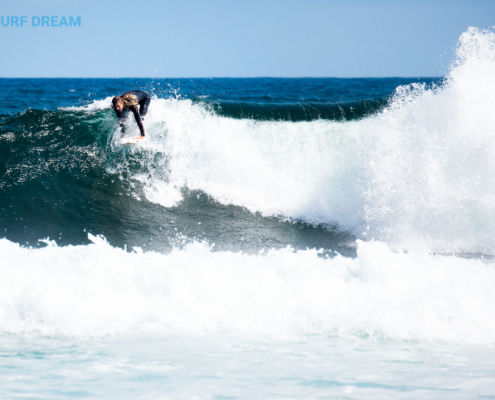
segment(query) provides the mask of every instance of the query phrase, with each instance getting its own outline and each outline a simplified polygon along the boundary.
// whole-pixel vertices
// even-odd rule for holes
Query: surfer
[[[146,116],[151,99],[149,95],[145,92],[140,90],[130,90],[112,99],[112,105],[119,120],[119,124],[122,129],[122,137],[125,133],[124,119],[131,110],[133,112],[136,122],[140,130],[141,135],[139,139],[145,139],[145,131],[143,123],[144,116]]]

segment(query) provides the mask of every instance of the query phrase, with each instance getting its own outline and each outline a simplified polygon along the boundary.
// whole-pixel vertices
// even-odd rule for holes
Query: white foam
[[[188,100],[175,100],[155,99],[150,107],[146,123],[154,150],[166,153],[168,160],[168,173],[148,182],[147,199],[160,204],[168,203],[168,199],[160,199],[160,188],[165,184],[178,190],[185,188],[203,191],[221,203],[239,205],[264,215],[280,215],[313,222],[337,221],[346,228],[360,224],[363,206],[358,182],[347,180],[349,176],[359,176],[355,155],[363,145],[363,139],[344,129],[346,125],[334,122],[322,121],[294,123],[284,122],[266,122],[219,117]]]
[[[0,331],[4,333],[40,333],[46,335],[93,336],[134,332],[159,332],[179,334],[200,334],[208,332],[242,333],[257,337],[292,338],[307,334],[348,336],[353,335],[402,340],[435,340],[460,343],[493,343],[495,339],[495,270],[493,264],[447,256],[433,256],[426,253],[394,253],[384,244],[376,242],[358,242],[358,258],[351,259],[338,256],[332,259],[318,257],[317,251],[272,250],[263,255],[250,255],[228,252],[212,252],[206,244],[194,243],[182,250],[176,249],[167,255],[149,252],[128,253],[121,249],[112,247],[104,240],[90,235],[93,245],[58,247],[52,242],[44,249],[26,249],[4,239],[0,240]]]
[[[129,172],[128,176],[142,182],[143,192],[136,195],[167,207],[174,207],[182,200],[181,189],[200,190],[221,203],[242,206],[251,211],[314,223],[334,223],[362,238],[384,241],[398,249],[427,249],[440,252],[473,252],[495,254],[495,113],[495,34],[470,28],[460,39],[455,62],[442,88],[427,88],[419,84],[398,88],[391,106],[374,116],[360,121],[340,122],[318,120],[310,122],[275,122],[232,119],[218,116],[190,100],[153,99],[145,123],[147,135],[152,139],[143,150],[150,155],[141,159],[145,172]],[[110,106],[111,97],[81,108],[90,111]],[[159,152],[165,155],[166,163],[157,166],[153,155]],[[128,129],[137,129],[131,120]],[[119,170],[118,166],[109,166],[108,170]]]
[[[169,157],[169,173],[165,183],[178,190],[183,187],[203,191],[221,203],[239,205],[264,215],[279,215],[314,223],[338,223],[342,229],[348,229],[365,238],[373,237],[403,249],[425,248],[443,252],[457,251],[495,253],[495,142],[493,132],[495,124],[495,65],[494,34],[472,28],[460,38],[457,60],[442,88],[426,88],[420,84],[399,88],[391,106],[376,116],[355,122],[314,121],[310,122],[268,122],[230,119],[216,116],[189,101],[155,100],[150,114],[158,129],[150,129],[151,135],[160,136]],[[168,200],[160,198],[160,189],[147,191],[149,200],[162,204],[171,204]],[[162,178],[148,184],[157,188],[164,183]]]
[[[103,109],[110,108],[110,107],[112,103],[112,98],[114,97],[107,97],[107,98],[100,100],[95,100],[92,102],[88,104],[83,106],[65,107],[60,107],[61,110],[74,111],[83,111],[90,112]]]
[[[440,251],[462,250],[476,252],[494,253],[495,245],[495,113],[495,37],[493,33],[471,28],[459,38],[458,57],[442,89],[428,90],[418,85],[409,90],[400,87],[392,106],[371,121],[364,121],[363,124],[376,123],[376,129],[372,132],[377,140],[362,165],[366,170],[366,220],[375,236],[404,248],[421,245]]]

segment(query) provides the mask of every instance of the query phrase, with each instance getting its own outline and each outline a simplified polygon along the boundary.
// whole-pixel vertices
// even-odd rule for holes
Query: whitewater
[[[302,82],[279,82],[283,94],[264,101],[252,94],[253,82],[219,82],[246,94],[234,99],[192,84],[196,94],[187,95],[171,82],[149,82],[153,98],[145,123],[150,142],[131,148],[119,145],[120,134],[109,106],[114,83],[92,82],[95,97],[74,106],[74,100],[59,100],[50,110],[35,104],[0,116],[1,159],[0,244],[0,398],[47,398],[260,399],[473,398],[494,396],[495,291],[495,138],[495,33],[471,28],[460,37],[454,61],[444,79],[397,84],[383,81],[383,94],[373,98],[365,80],[347,99],[330,101],[307,81],[307,91],[286,88]],[[70,95],[77,82],[58,82]],[[130,119],[128,129],[137,129]]]
[[[221,204],[241,206],[252,212],[315,224],[338,225],[340,230],[353,232],[358,238],[382,241],[399,250],[423,249],[435,252],[450,253],[454,252],[495,254],[495,177],[486,171],[494,170],[493,112],[494,62],[492,35],[471,30],[461,37],[455,63],[442,85],[427,88],[425,84],[414,84],[397,88],[389,106],[373,116],[357,121],[338,121],[318,120],[309,122],[263,121],[219,117],[207,108],[189,100],[155,99],[149,118],[150,124],[149,134],[155,144],[148,144],[149,159],[141,161],[150,164],[157,151],[167,159],[167,172],[157,168],[144,177],[136,173],[133,178],[144,182],[143,193],[149,201],[168,207],[177,206],[182,199],[180,192],[184,188],[201,191]],[[81,108],[88,112],[108,108],[110,97]],[[116,162],[110,172],[126,166]]]

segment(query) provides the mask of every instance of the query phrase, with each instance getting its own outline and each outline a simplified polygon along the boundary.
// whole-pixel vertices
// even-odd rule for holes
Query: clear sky
[[[132,0],[1,0],[0,14],[5,25],[9,16],[28,17],[23,26],[0,26],[0,77],[261,77],[382,77],[393,76],[414,77],[443,76],[452,60],[458,37],[469,26],[492,30],[495,23],[495,0],[325,0]],[[32,26],[32,17],[57,16],[55,23],[61,23],[61,17],[81,17],[81,27],[51,26]]]

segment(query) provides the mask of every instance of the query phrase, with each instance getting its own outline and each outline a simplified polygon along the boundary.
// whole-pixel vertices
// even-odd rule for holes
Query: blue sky
[[[264,76],[285,77],[333,77],[442,76],[448,71],[459,35],[470,25],[487,30],[495,25],[495,0],[418,0],[414,1],[400,0],[326,0],[284,0],[245,1],[231,0],[118,1],[92,0],[2,0],[1,15],[6,23],[6,16],[27,16],[27,23],[22,27],[0,25],[0,77],[254,77]],[[32,16],[81,17],[81,27],[31,27]]]

